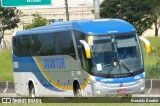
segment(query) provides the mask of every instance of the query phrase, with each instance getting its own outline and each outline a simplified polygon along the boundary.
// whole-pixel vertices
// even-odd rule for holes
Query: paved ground
[[[156,97],[160,97],[160,80],[146,80],[146,86],[145,93],[143,94],[138,94],[133,96],[140,97],[147,97],[145,96],[153,97],[151,96]],[[15,93],[15,89],[14,84],[13,82],[1,82],[0,85],[0,97],[17,97]]]

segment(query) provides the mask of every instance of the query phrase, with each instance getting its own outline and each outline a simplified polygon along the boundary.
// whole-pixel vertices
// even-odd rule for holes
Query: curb
[[[155,88],[157,88],[155,89],[160,88],[160,80],[152,80],[152,86],[153,90]]]
[[[0,89],[5,88],[6,88],[6,82],[0,82]]]
[[[14,83],[15,82],[8,82],[8,89],[12,89],[15,88]]]
[[[151,80],[145,80],[145,88],[148,89],[151,87]],[[160,83],[160,80],[159,81]]]
[[[15,89],[14,82],[10,82],[6,81],[8,82],[0,82],[0,93],[9,93],[12,92],[10,93],[15,92]]]

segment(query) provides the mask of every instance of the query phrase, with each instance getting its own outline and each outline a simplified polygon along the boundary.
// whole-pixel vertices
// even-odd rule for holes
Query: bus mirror
[[[91,58],[91,51],[89,45],[87,44],[88,43],[83,40],[80,40],[80,42],[84,47],[86,55],[86,58],[89,58],[87,59]]]

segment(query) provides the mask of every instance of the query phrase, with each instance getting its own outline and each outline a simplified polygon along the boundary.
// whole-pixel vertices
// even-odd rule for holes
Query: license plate
[[[117,93],[126,93],[126,89],[119,89],[121,90],[117,90]]]

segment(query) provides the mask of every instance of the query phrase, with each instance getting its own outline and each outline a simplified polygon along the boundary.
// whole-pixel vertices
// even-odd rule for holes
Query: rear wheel
[[[30,97],[35,97],[35,89],[33,84],[31,84],[29,90]]]

